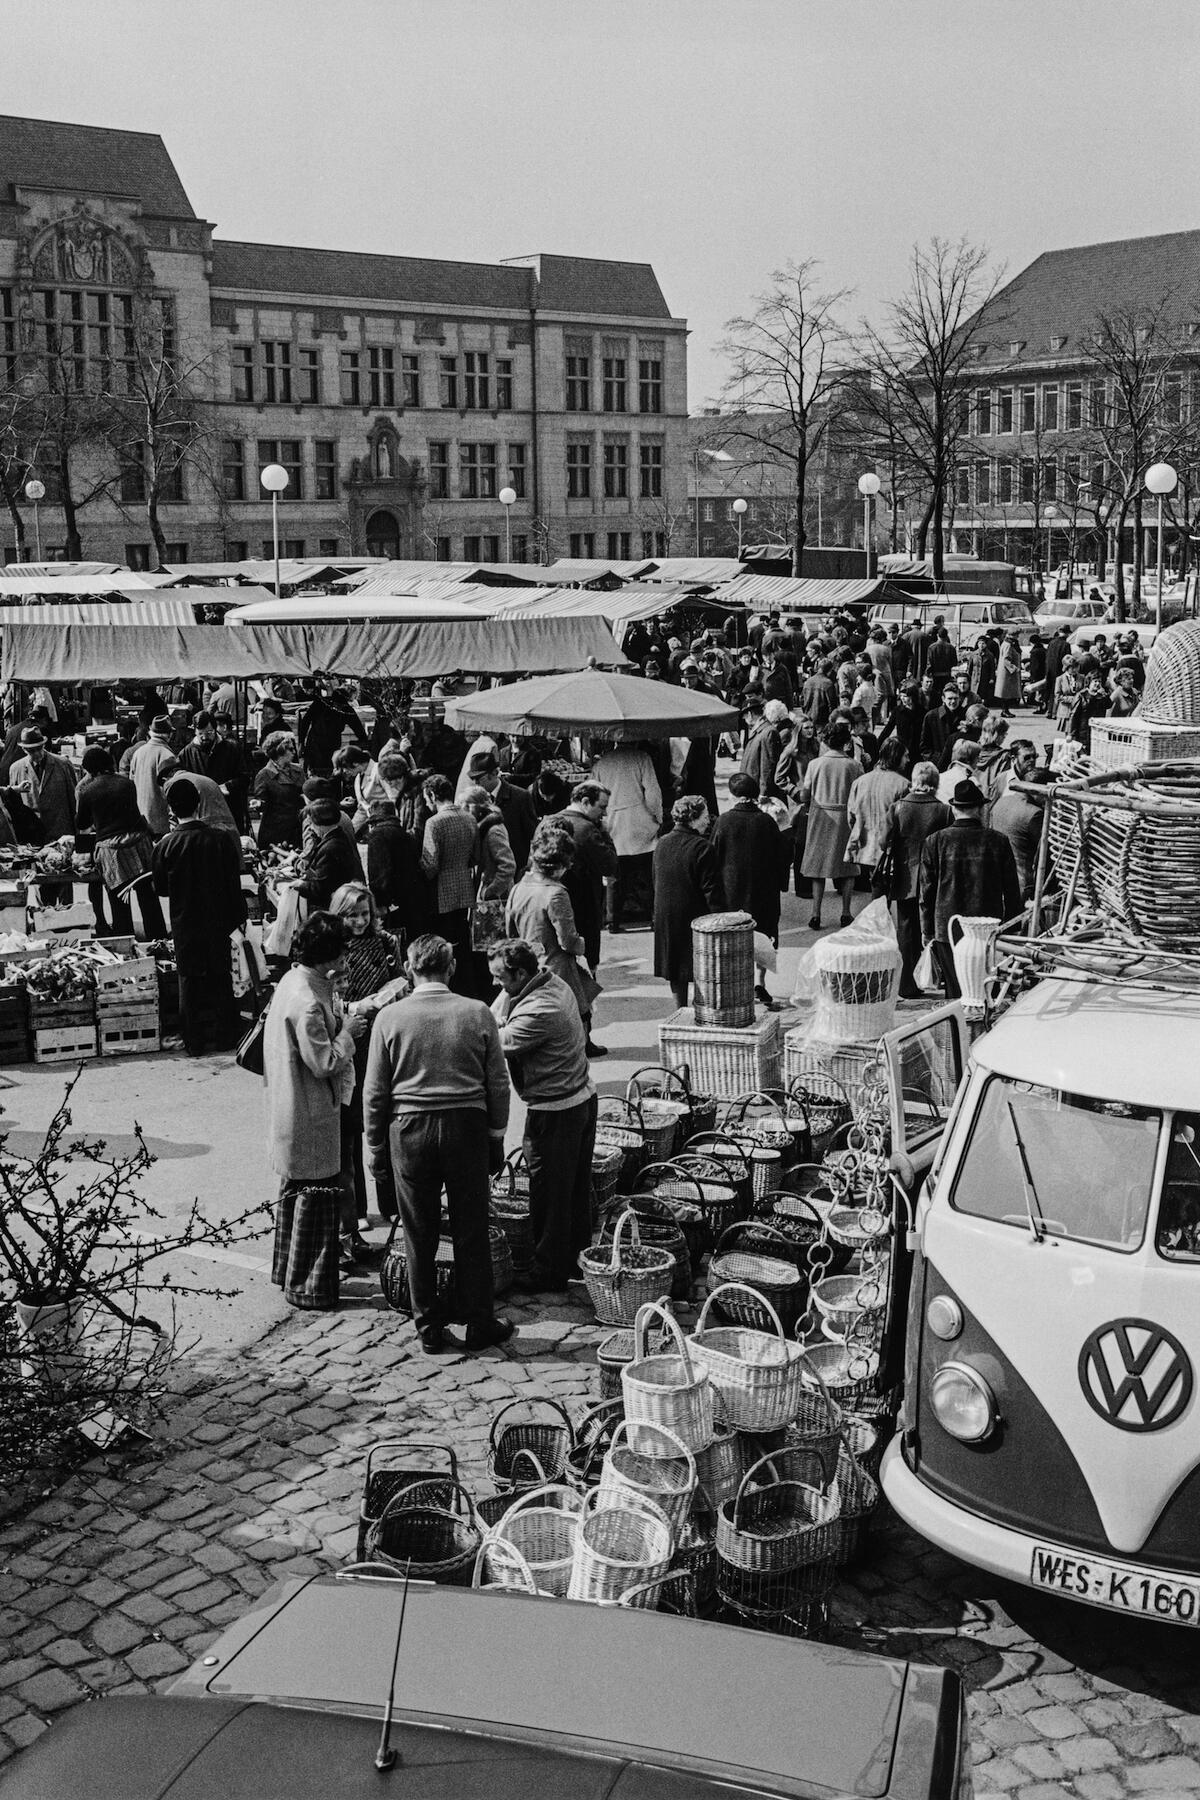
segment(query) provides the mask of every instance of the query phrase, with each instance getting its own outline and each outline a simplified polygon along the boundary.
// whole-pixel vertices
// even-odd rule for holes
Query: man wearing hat
[[[1045,669],[1041,693],[1042,711],[1051,718],[1055,716],[1056,702],[1056,686],[1064,664],[1070,655],[1071,626],[1063,624],[1048,643],[1045,656]]]
[[[360,856],[352,833],[346,831],[334,781],[317,778],[305,782],[304,836],[306,845],[302,876],[296,885],[309,904],[310,910],[327,910],[335,890],[349,882],[363,882],[364,876]]]
[[[170,807],[175,825],[155,845],[152,863],[156,889],[169,897],[172,935],[179,978],[180,1027],[186,1052],[199,1056],[208,1048],[227,1049],[237,1043],[239,1023],[232,985],[230,935],[246,922],[246,906],[240,883],[240,857],[236,838],[227,831],[216,831],[198,818],[199,795],[191,777],[181,775],[171,784]]]
[[[153,720],[147,740],[135,746],[130,759],[129,773],[135,784],[140,812],[146,820],[153,837],[162,838],[170,827],[170,815],[164,787],[165,778],[178,764],[171,741],[172,727],[168,714],[161,713]]]
[[[921,855],[918,898],[923,946],[931,944],[948,1000],[960,994],[948,933],[949,920],[955,915],[1012,919],[1021,909],[1021,887],[1013,848],[1007,836],[983,824],[984,794],[972,779],[960,780],[951,797],[953,823],[927,837]]]
[[[49,750],[45,736],[38,726],[28,726],[22,730],[20,737],[21,754],[9,771],[9,785],[38,816],[46,843],[75,832],[75,772],[67,761]]]

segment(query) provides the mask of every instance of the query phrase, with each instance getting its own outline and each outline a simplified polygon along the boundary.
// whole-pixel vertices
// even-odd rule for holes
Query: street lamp
[[[693,455],[695,486],[694,554],[699,557],[700,553],[700,516],[701,512],[700,489],[700,459],[702,455],[710,460],[728,463],[735,460],[730,454],[720,449],[709,449],[696,445]]]
[[[274,586],[276,599],[280,599],[280,571],[278,517],[278,496],[289,486],[289,476],[287,470],[279,464],[273,463],[262,469],[260,476],[261,486],[271,493],[274,561]]]
[[[732,510],[737,519],[738,533],[738,556],[740,562],[743,546],[743,527],[744,517],[748,509],[748,503],[744,498],[738,497],[732,504]]]
[[[26,484],[24,490],[25,497],[32,503],[35,522],[35,534],[37,550],[37,559],[40,564],[42,556],[40,534],[40,525],[39,504],[46,494],[45,484],[39,479],[33,476]]]
[[[506,563],[511,563],[511,508],[517,498],[515,490],[510,486],[506,486],[500,490],[498,498],[505,510]]]
[[[870,546],[871,501],[878,495],[881,489],[881,481],[877,474],[872,471],[868,471],[859,477],[857,486],[864,503],[864,548],[866,563],[866,575],[869,581],[871,575]]]
[[[1043,510],[1043,518],[1046,524],[1047,533],[1046,548],[1046,575],[1048,580],[1052,564],[1052,537],[1053,523],[1061,516],[1057,507],[1052,503],[1047,503]]]
[[[1177,483],[1176,470],[1164,461],[1150,466],[1145,478],[1145,487],[1157,497],[1157,571],[1156,632],[1161,634],[1163,627],[1163,497],[1175,491]]]

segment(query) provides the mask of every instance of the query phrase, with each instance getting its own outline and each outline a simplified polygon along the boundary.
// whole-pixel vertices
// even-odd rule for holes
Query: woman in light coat
[[[909,789],[909,779],[897,771],[904,754],[901,744],[893,735],[881,744],[878,766],[853,782],[847,801],[847,815],[852,826],[846,854],[856,857],[864,873],[872,876],[882,854],[896,803]]]
[[[338,1304],[339,1223],[349,1214],[348,1234],[352,1245],[356,1230],[352,1187],[347,1201],[342,1181],[341,1109],[353,1090],[355,1039],[370,1024],[366,1015],[345,1015],[331,982],[342,960],[346,933],[341,920],[317,911],[299,928],[293,948],[297,963],[281,979],[268,1011],[264,1039],[264,1073],[269,1157],[280,1184],[271,1281],[282,1288],[289,1305],[325,1310]]]
[[[619,871],[612,899],[612,929],[620,930],[622,913],[639,887],[645,889],[646,913],[652,911],[652,854],[661,829],[664,807],[662,790],[651,759],[645,748],[633,745],[615,745],[605,750],[593,766],[592,779],[609,790],[607,826],[619,859]]]
[[[827,728],[824,751],[808,768],[804,785],[809,804],[806,842],[801,873],[811,884],[813,912],[809,922],[811,930],[821,929],[821,909],[826,879],[834,880],[842,899],[841,926],[852,922],[851,901],[856,870],[847,848],[851,829],[846,805],[853,784],[864,772],[861,764],[850,755],[851,729],[840,719]]]

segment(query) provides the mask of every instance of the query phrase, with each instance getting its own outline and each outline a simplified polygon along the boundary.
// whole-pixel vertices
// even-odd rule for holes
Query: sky
[[[718,399],[725,373],[717,348],[727,318],[750,309],[776,267],[813,258],[825,287],[853,290],[846,317],[878,319],[904,285],[911,247],[935,235],[987,245],[995,265],[1014,275],[1044,249],[1200,227],[1196,172],[1200,79],[1200,0],[695,0],[294,0],[268,7],[237,0],[59,0],[42,12],[25,0],[0,0],[0,111],[161,133],[195,209],[231,238],[484,262],[535,251],[651,262],[673,314],[689,321],[689,409]]]

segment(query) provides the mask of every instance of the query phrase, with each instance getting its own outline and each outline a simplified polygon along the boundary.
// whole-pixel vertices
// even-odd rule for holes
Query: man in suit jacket
[[[176,824],[154,845],[153,870],[157,891],[168,896],[179,984],[181,1032],[188,1054],[202,1054],[210,1042],[215,1049],[233,1048],[240,1032],[232,985],[230,935],[246,922],[246,904],[241,888],[239,847],[235,835],[206,826],[198,817],[199,795],[190,777],[180,776],[172,783],[169,806]]]
[[[576,841],[575,858],[564,878],[564,884],[571,899],[577,929],[584,940],[586,960],[594,973],[600,959],[604,904],[604,880],[618,875],[617,851],[604,826],[610,795],[608,790],[595,781],[582,781],[573,788],[570,806],[554,816],[554,822],[567,826]]]
[[[927,838],[921,854],[919,900],[923,944],[932,944],[948,999],[958,998],[960,991],[947,930],[954,914],[970,917],[988,916],[1001,920],[1013,918],[1021,909],[1021,889],[1015,856],[1008,837],[983,825],[984,795],[972,780],[960,781],[952,797],[953,823]]]
[[[729,778],[729,792],[735,804],[717,819],[709,838],[717,860],[724,907],[751,913],[757,930],[778,945],[782,889],[787,885],[793,843],[758,806],[758,788],[750,777],[738,774]],[[756,985],[756,996],[765,1006],[774,1004],[763,980]]]

